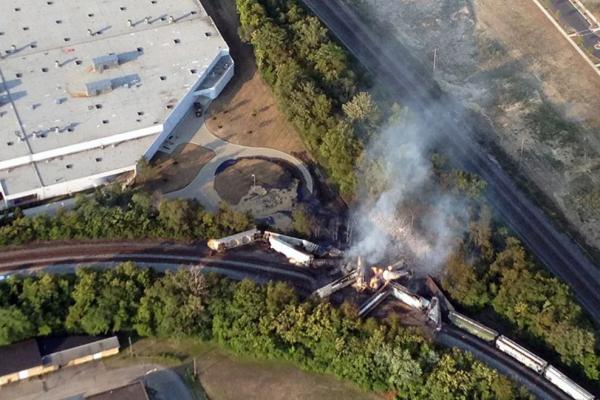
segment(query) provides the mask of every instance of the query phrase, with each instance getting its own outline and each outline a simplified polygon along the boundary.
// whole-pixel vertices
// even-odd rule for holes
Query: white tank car
[[[593,400],[595,397],[563,374],[557,369],[551,365],[549,365],[544,372],[544,377],[549,381],[576,400]]]
[[[303,266],[309,266],[312,262],[314,257],[310,254],[305,253],[296,249],[290,244],[273,236],[269,237],[269,242],[272,249],[286,256],[291,264]]]
[[[249,244],[257,240],[262,236],[260,231],[256,229],[252,229],[247,231],[238,233],[236,234],[219,239],[211,239],[207,242],[207,246],[212,250],[221,252],[230,249]]]
[[[548,364],[547,362],[538,356],[519,345],[515,342],[502,335],[496,340],[496,347],[501,351],[517,360],[524,365],[542,375],[542,373]]]

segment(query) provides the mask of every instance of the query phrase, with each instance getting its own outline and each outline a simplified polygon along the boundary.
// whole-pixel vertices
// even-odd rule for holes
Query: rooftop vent
[[[97,72],[101,72],[111,67],[115,67],[119,65],[119,59],[117,55],[113,54],[109,54],[92,59],[93,70]]]

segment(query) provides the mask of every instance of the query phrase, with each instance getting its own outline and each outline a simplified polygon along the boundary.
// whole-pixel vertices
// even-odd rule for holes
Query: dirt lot
[[[163,193],[167,193],[181,189],[187,186],[196,176],[202,167],[214,157],[214,153],[206,148],[193,144],[181,144],[169,154],[159,151],[152,161],[153,168],[156,172],[156,178],[151,180],[143,185],[149,192],[159,191]]]
[[[291,214],[298,201],[300,181],[293,176],[284,164],[258,159],[243,159],[226,166],[217,174],[215,181],[215,188],[221,197],[235,210],[243,213],[248,212],[256,218],[263,219],[271,224],[276,230],[287,231],[291,228]],[[254,186],[253,173],[256,178],[256,186]]]
[[[208,112],[207,124],[212,132],[223,139],[242,145],[274,148],[298,156],[307,156],[306,150],[298,134],[275,105],[273,94],[257,73],[252,50],[249,46],[242,43],[237,35],[238,23],[234,0],[208,0],[204,2],[208,12],[215,21],[225,39],[229,45],[236,64],[235,76],[217,100],[213,102]]]
[[[254,159],[243,159],[227,167],[218,174],[215,180],[215,189],[223,199],[232,205],[238,204],[242,198],[249,192],[254,183],[253,174],[256,178],[256,185],[268,190],[273,189],[281,189],[288,188],[293,182],[293,176],[284,168],[280,165],[276,163],[264,160]]]
[[[507,1],[487,0],[348,0],[360,3],[365,16],[377,20],[386,32],[407,45],[426,67],[432,67],[433,50],[437,49],[436,78],[445,90],[462,99],[465,104],[491,122],[495,129],[489,139],[500,145],[520,169],[567,217],[571,225],[580,230],[590,244],[600,247],[600,144],[597,133],[600,128],[600,79],[530,0]]]
[[[134,343],[135,358],[129,357],[126,350],[117,357],[110,360],[109,366],[120,367],[134,363],[156,363],[176,368],[183,375],[188,375],[192,368],[192,358],[196,359],[201,385],[208,398],[212,400],[262,399],[283,400],[305,399],[324,400],[346,399],[351,400],[375,400],[381,397],[364,392],[352,385],[329,376],[304,372],[288,364],[241,359],[209,345],[188,341],[173,341],[144,339]]]

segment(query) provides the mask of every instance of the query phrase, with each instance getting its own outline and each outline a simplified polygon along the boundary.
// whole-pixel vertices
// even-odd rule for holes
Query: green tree
[[[377,104],[373,100],[371,96],[368,92],[359,92],[348,102],[342,106],[344,112],[347,118],[353,123],[365,123],[371,126],[376,125],[379,119],[379,112]]]
[[[313,233],[313,229],[315,221],[309,212],[305,205],[297,205],[292,212],[292,227],[293,231],[305,237],[311,237]]]
[[[442,280],[442,285],[448,292],[452,298],[467,306],[471,307],[480,308],[486,305],[489,301],[487,290],[486,280],[479,276],[474,267],[466,261],[463,253],[460,251],[450,257],[446,264],[445,274]]]
[[[117,268],[101,272],[88,269],[81,269],[76,272],[77,281],[72,294],[74,304],[70,307],[66,322],[67,329],[74,332],[82,332],[95,335],[123,331],[133,331],[138,306],[145,288],[149,286],[151,279],[150,270],[137,268],[134,263],[127,263],[120,264]]]
[[[138,333],[143,336],[176,337],[199,335],[208,338],[209,315],[206,309],[208,292],[205,277],[199,269],[179,270],[174,273],[169,271],[160,279],[155,281],[153,285],[146,290],[140,301],[140,305],[137,314],[135,328]]]
[[[5,345],[25,339],[34,336],[36,333],[36,329],[34,325],[24,313],[17,306],[6,307],[0,308],[0,345]]]
[[[65,317],[71,302],[70,295],[70,283],[66,278],[48,274],[43,274],[40,276],[32,277],[28,277],[23,280],[21,292],[19,297],[21,308],[28,317],[30,322],[37,328],[37,335],[43,336],[62,331]]]

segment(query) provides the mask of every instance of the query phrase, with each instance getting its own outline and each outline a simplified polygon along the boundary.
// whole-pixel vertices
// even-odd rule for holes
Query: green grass
[[[348,383],[329,375],[306,372],[289,362],[284,361],[259,359],[237,355],[215,344],[192,339],[148,339],[137,340],[133,345],[133,356],[128,346],[124,348],[120,354],[105,361],[107,368],[119,368],[142,363],[151,363],[170,367],[181,376],[195,400],[231,400],[243,397],[248,400],[268,398],[308,398],[316,400],[372,400],[381,399],[377,395],[368,393]],[[196,360],[198,378],[193,375],[193,359]]]

